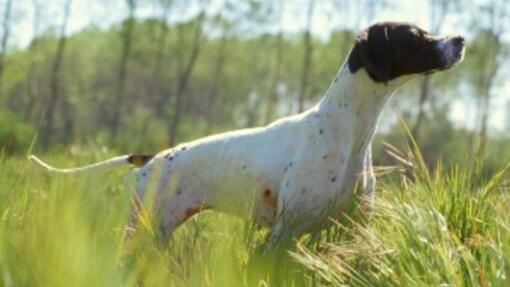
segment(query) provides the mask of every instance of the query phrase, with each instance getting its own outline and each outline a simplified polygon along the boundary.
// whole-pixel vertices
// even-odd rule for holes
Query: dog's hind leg
[[[166,244],[173,233],[175,229],[184,223],[193,216],[197,214],[202,211],[207,209],[207,206],[200,202],[195,200],[189,201],[184,202],[176,200],[167,207],[162,210],[159,220],[159,229],[158,238],[162,244]]]

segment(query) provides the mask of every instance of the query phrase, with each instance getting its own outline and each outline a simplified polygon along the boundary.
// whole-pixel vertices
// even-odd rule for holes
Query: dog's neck
[[[339,132],[338,144],[350,147],[351,155],[354,158],[347,159],[354,165],[354,169],[366,171],[371,165],[370,146],[378,124],[380,116],[385,105],[394,91],[402,84],[411,77],[404,77],[385,83],[377,83],[372,80],[364,69],[360,69],[355,73],[351,73],[346,63],[339,70],[324,97],[316,107],[316,112],[324,119],[326,124]]]

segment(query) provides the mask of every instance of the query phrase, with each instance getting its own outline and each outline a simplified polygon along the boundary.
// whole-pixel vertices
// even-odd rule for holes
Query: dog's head
[[[349,70],[353,73],[364,67],[373,81],[384,83],[404,75],[419,74],[426,74],[451,68],[462,60],[464,51],[464,38],[460,36],[448,37],[433,36],[413,24],[393,22],[381,22],[371,26],[359,34],[356,43],[349,56],[348,61]]]

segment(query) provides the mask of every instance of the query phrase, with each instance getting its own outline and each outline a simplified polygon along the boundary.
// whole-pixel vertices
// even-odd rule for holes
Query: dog
[[[305,233],[323,228],[333,219],[339,218],[346,212],[353,197],[362,198],[368,212],[373,195],[375,181],[371,157],[371,145],[382,110],[395,90],[404,83],[420,74],[428,74],[449,69],[461,62],[464,54],[464,38],[460,36],[445,37],[433,36],[413,24],[396,22],[379,22],[360,32],[350,53],[332,81],[324,96],[316,105],[302,113],[282,118],[263,127],[238,130],[210,136],[176,146],[153,155],[124,155],[84,167],[69,169],[59,169],[48,165],[35,156],[29,156],[31,160],[51,172],[72,173],[110,168],[126,165],[139,167],[135,192],[140,199],[145,197],[150,185],[154,187],[153,202],[159,216],[159,236],[163,241],[167,240],[175,229],[192,216],[203,210],[211,209],[253,219],[257,224],[271,228],[268,243],[278,242],[284,237],[295,238]]]

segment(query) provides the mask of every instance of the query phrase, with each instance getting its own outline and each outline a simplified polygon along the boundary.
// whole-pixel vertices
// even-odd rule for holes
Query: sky
[[[93,23],[102,27],[107,27],[113,24],[117,24],[127,16],[127,8],[123,0],[101,0],[109,4],[103,4],[99,1],[81,0],[72,0],[71,17],[67,30],[68,34],[77,32]],[[394,9],[387,10],[374,15],[374,21],[404,21],[413,22],[424,28],[429,27],[428,14],[428,6],[426,1],[414,0],[400,0]],[[13,17],[15,21],[15,32],[11,36],[11,44],[18,46],[26,46],[35,33],[32,28],[34,8],[33,0],[14,0],[13,8],[14,10]],[[317,0],[312,26],[313,33],[321,38],[326,38],[333,29],[345,26],[353,26],[344,24],[345,20],[339,17],[340,13],[334,13],[337,8],[329,1]],[[282,18],[282,27],[286,32],[293,33],[301,31],[306,25],[306,16],[302,5],[306,5],[307,0],[285,0],[284,11]],[[58,26],[62,20],[62,9],[64,0],[37,0],[44,3],[43,18],[44,26]],[[136,16],[141,18],[159,14],[155,5],[145,4],[137,8]],[[222,0],[213,0],[208,12],[212,14],[220,9]],[[185,19],[198,12],[198,7],[196,11],[192,9],[186,13],[179,13],[178,18]],[[444,26],[443,32],[448,33],[455,32],[453,22]],[[0,15],[3,15],[4,4],[5,0],[0,0]],[[351,6],[351,14],[356,13]],[[370,23],[361,23],[365,26]]]
[[[42,24],[39,31],[33,31],[34,5],[35,0],[13,0],[13,8],[12,17],[14,22],[9,43],[10,46],[24,47],[28,45],[33,36],[48,26],[59,26],[62,20],[62,9],[64,0],[37,0],[45,6],[41,16]],[[93,23],[103,28],[120,23],[127,16],[127,8],[124,0],[105,0],[99,1],[73,0],[71,8],[71,17],[68,25],[67,34],[73,34],[89,26]],[[374,14],[374,21],[403,21],[412,22],[426,29],[430,26],[428,1],[420,0],[395,0],[392,8],[381,10]],[[312,26],[313,35],[326,40],[331,31],[340,27],[359,29],[371,23],[358,23],[358,27],[348,19],[343,19],[337,11],[344,8],[333,5],[331,1],[325,1],[317,0]],[[509,125],[510,116],[504,115],[510,103],[510,94],[504,91],[510,91],[510,80],[507,80],[494,94],[491,104],[490,124],[494,132],[501,131]],[[284,8],[281,23],[283,30],[288,33],[296,33],[304,29],[306,22],[305,9],[302,5],[307,5],[308,0],[285,0]],[[452,103],[451,117],[457,125],[471,128],[475,125],[476,119],[473,115],[476,110],[475,103],[460,99]],[[469,31],[458,31],[458,27],[467,27],[459,15],[449,15],[441,30],[442,34],[466,34],[469,40]],[[140,18],[158,15],[158,11],[155,6],[144,4],[137,8],[136,16]],[[198,12],[198,7],[177,15],[173,15],[177,21],[186,19]],[[213,0],[208,12],[214,13],[220,9],[222,0]],[[0,18],[2,18],[6,0],[0,0]],[[351,7],[350,16],[360,12]]]

